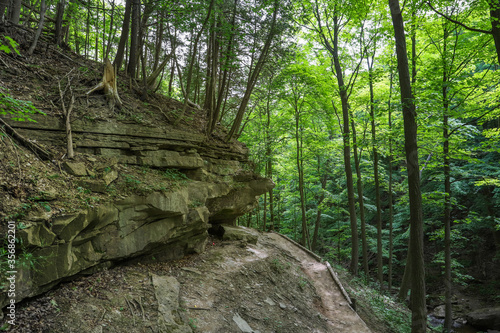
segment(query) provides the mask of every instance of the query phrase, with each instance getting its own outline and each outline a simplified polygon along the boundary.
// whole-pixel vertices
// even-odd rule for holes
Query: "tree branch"
[[[470,27],[466,25],[465,24],[451,18],[435,9],[429,1],[428,0],[427,4],[431,9],[432,10],[439,15],[452,22],[461,26],[466,29],[471,31],[483,33],[488,34],[492,34],[492,31],[490,30],[484,30]]]

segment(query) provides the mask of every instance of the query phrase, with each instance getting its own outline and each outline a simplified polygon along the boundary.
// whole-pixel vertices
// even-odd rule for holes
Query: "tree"
[[[131,30],[130,39],[131,39],[130,46],[129,60],[127,68],[127,72],[132,78],[136,78],[136,73],[139,55],[140,55],[139,40],[139,32],[141,12],[141,5],[140,0],[132,0]]]
[[[341,63],[339,49],[339,40],[340,32],[347,22],[341,22],[345,15],[341,11],[341,4],[333,3],[320,3],[316,0],[306,10],[312,11],[312,16],[314,20],[306,16],[304,18],[309,28],[315,32],[319,41],[325,48],[331,57],[332,61],[332,71],[337,79],[338,91],[340,97],[343,122],[342,126],[344,147],[343,149],[344,163],[346,178],[346,185],[348,193],[349,213],[351,228],[351,240],[352,244],[351,249],[351,264],[350,269],[353,274],[357,275],[358,269],[358,235],[354,193],[354,188],[351,164],[350,151],[350,141],[349,98],[356,80],[361,61],[358,62],[347,82],[344,79],[344,69]],[[361,18],[366,8],[359,6],[354,6],[354,10],[361,10]],[[360,59],[363,59],[365,53],[361,52]],[[328,7],[328,11],[323,9]],[[335,103],[333,106],[336,109]]]
[[[443,17],[448,20],[463,27],[468,30],[486,34],[492,35],[495,45],[497,56],[498,63],[500,64],[500,0],[487,0],[488,5],[490,14],[491,30],[487,30],[471,27],[466,24],[455,19],[448,15],[442,13],[433,6],[431,2],[427,2],[428,6],[435,12]]]
[[[406,50],[405,32],[402,15],[399,4],[399,0],[389,0],[389,5],[393,22],[396,47],[401,96],[401,102],[403,110],[405,141],[405,149],[407,162],[408,182],[408,190],[410,205],[410,216],[411,220],[410,233],[410,242],[408,252],[408,264],[411,268],[411,299],[412,321],[412,333],[426,332],[427,323],[426,306],[425,274],[423,252],[423,229],[422,200],[420,188],[420,182],[418,156],[416,112],[415,104],[410,81],[408,61]]]
[[[228,143],[239,130],[251,95],[270,51],[271,45],[275,37],[278,33],[278,29],[276,27],[280,1],[278,0],[273,0],[272,17],[266,39],[256,63],[254,67],[250,69],[250,74],[248,78],[244,95],[237,111],[235,119],[227,136],[226,140]]]
[[[37,31],[36,31],[34,39],[28,51],[28,54],[32,55],[35,49],[42,32],[45,20],[45,15],[46,9],[47,9],[45,0],[42,0],[41,3],[40,18]]]
[[[123,62],[125,52],[125,48],[127,44],[129,35],[130,18],[132,5],[132,0],[126,0],[124,17],[121,35],[114,62],[113,61],[113,66],[118,69],[120,69]]]

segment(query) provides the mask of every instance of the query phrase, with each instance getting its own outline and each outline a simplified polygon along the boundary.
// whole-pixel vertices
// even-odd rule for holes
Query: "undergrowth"
[[[397,301],[393,297],[366,284],[364,279],[360,277],[352,277],[346,269],[337,265],[334,270],[339,273],[339,276],[343,281],[345,287],[349,287],[349,293],[356,301],[357,311],[364,321],[368,323],[370,327],[376,331],[387,333],[411,333],[411,312],[407,306]]]

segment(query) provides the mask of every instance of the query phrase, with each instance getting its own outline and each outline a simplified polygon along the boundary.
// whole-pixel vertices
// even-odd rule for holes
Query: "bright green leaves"
[[[0,51],[2,51],[8,54],[12,53],[10,52],[14,52],[18,55],[20,55],[20,53],[17,49],[17,48],[19,44],[13,39],[9,36],[3,36],[4,41],[3,43],[1,39],[0,42]]]
[[[35,121],[29,117],[30,115],[38,113],[45,115],[46,114],[39,110],[29,101],[19,100],[13,97],[6,91],[0,88],[0,115],[15,115],[10,119],[18,121]]]

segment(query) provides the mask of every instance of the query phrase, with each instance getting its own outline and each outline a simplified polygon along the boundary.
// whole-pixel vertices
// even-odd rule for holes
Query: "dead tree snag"
[[[96,85],[96,86],[86,93],[88,95],[95,91],[103,89],[105,94],[108,101],[108,104],[112,112],[114,109],[114,107],[117,103],[121,108],[122,103],[118,94],[117,87],[117,72],[115,67],[111,63],[107,58],[105,64],[103,77],[100,83]]]

